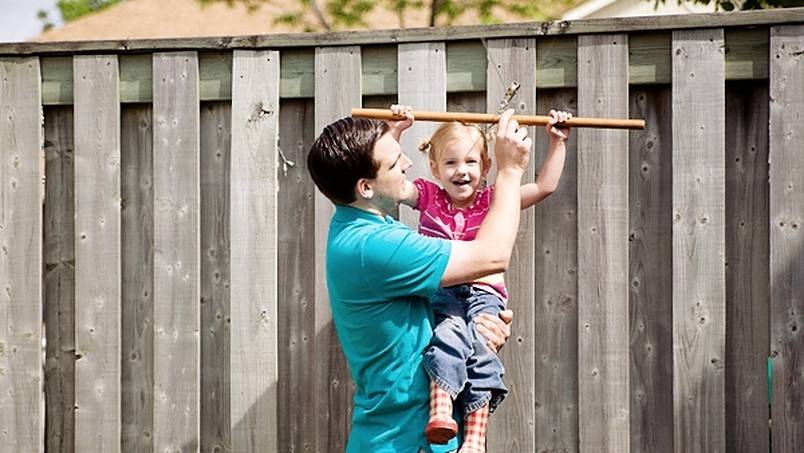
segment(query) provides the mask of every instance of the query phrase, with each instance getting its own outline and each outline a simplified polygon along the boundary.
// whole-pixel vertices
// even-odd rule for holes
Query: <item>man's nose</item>
[[[413,164],[411,159],[405,154],[404,153],[402,154],[403,160],[402,166],[403,170],[405,170],[409,169]]]

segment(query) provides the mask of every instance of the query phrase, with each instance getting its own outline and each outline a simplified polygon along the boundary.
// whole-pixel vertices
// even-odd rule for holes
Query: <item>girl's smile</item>
[[[436,161],[431,161],[431,170],[435,179],[439,181],[451,200],[453,207],[458,208],[464,208],[471,205],[479,188],[488,171],[489,162],[484,162],[482,155],[483,142],[481,138],[472,137],[470,133],[453,138],[448,141],[445,146],[439,153]]]

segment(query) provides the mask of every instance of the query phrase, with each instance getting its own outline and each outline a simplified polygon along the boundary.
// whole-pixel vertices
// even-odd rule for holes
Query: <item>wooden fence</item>
[[[804,8],[733,14],[542,23],[444,29],[182,40],[0,45],[0,436],[0,452],[229,452],[341,452],[348,432],[353,388],[332,325],[324,284],[323,245],[332,206],[316,192],[305,168],[305,153],[318,130],[356,106],[384,106],[397,101],[423,110],[492,111],[511,80],[523,84],[513,106],[522,114],[564,108],[583,116],[628,116],[647,119],[645,131],[573,130],[565,171],[557,194],[524,215],[508,278],[516,317],[513,336],[502,353],[512,394],[491,422],[489,452],[797,452],[804,441]],[[403,140],[408,151],[434,127],[420,122]],[[537,137],[530,181],[547,148],[544,133],[533,130]],[[413,150],[414,177],[427,174],[424,158]]]

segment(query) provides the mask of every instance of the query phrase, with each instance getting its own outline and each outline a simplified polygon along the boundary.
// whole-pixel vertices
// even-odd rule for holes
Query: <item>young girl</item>
[[[496,316],[505,307],[508,296],[501,273],[471,283],[441,289],[431,299],[436,325],[433,339],[425,352],[424,365],[431,380],[430,418],[425,431],[428,441],[435,444],[443,444],[456,435],[458,427],[452,417],[452,403],[458,398],[465,414],[464,441],[459,453],[485,452],[486,424],[489,416],[505,397],[507,390],[502,380],[504,369],[496,353],[487,346],[483,337],[476,331],[473,318],[483,312]],[[442,124],[420,149],[428,153],[431,172],[439,184],[423,179],[414,180],[415,190],[402,202],[420,211],[419,232],[424,235],[456,240],[473,240],[491,204],[495,187],[484,184],[491,164],[486,137],[477,127],[454,122]],[[563,111],[550,111],[550,122],[545,126],[551,142],[536,182],[521,186],[521,208],[525,209],[543,200],[556,189],[565,161],[565,145],[570,129],[556,127],[573,116]],[[409,107],[392,106],[395,113],[409,117]]]

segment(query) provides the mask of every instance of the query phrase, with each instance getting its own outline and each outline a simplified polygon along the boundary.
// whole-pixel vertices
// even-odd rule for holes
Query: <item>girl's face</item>
[[[483,139],[469,134],[463,134],[446,142],[438,154],[435,161],[430,161],[431,170],[433,175],[442,185],[451,199],[454,208],[464,208],[472,204],[482,180],[488,172],[488,162],[484,162],[482,158]]]

